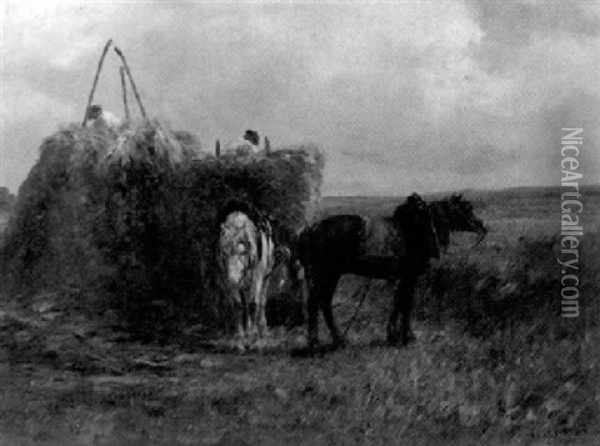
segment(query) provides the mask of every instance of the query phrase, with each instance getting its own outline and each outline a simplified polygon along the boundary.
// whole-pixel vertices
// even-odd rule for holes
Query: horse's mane
[[[447,209],[451,202],[456,196],[456,195],[452,194],[454,195],[447,196],[437,200],[433,200],[427,203],[430,208],[444,209]]]

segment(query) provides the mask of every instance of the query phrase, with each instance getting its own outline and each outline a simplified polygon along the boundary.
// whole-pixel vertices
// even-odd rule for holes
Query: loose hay
[[[244,201],[272,220],[277,241],[286,242],[314,218],[319,201],[324,159],[315,146],[297,146],[244,157],[227,154],[219,157],[203,152],[195,138],[187,132],[174,132],[156,121],[127,128],[115,130],[70,126],[47,138],[40,148],[40,158],[21,187],[15,215],[9,225],[2,250],[2,269],[16,286],[34,288],[68,285],[79,290],[75,294],[81,307],[89,309],[116,309],[137,324],[146,323],[150,331],[155,331],[156,320],[178,323],[183,315],[208,320],[218,320],[225,310],[219,307],[214,292],[214,246],[218,232],[218,213],[231,201]]]

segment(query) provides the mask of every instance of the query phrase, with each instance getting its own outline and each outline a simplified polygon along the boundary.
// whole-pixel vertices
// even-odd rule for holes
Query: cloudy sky
[[[0,184],[16,190],[37,158],[40,141],[65,123],[81,120],[97,62],[105,42],[110,38],[125,52],[149,113],[168,122],[171,127],[195,132],[206,148],[212,148],[216,139],[233,140],[250,127],[268,135],[275,146],[313,141],[324,150],[328,161],[324,190],[326,194],[398,194],[466,188],[480,189],[559,184],[561,127],[583,127],[584,145],[579,159],[586,183],[600,184],[600,1],[508,1],[296,2],[229,2],[119,1],[57,2],[3,1],[2,5]],[[122,114],[117,56],[109,53],[95,100],[116,114]]]

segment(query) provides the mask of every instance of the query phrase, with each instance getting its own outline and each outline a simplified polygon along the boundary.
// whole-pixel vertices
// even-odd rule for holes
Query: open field
[[[303,329],[274,329],[271,345],[263,351],[242,354],[211,352],[195,341],[193,327],[168,342],[144,343],[131,337],[116,319],[90,320],[56,303],[59,293],[82,293],[67,286],[31,295],[11,296],[4,290],[0,300],[0,445],[183,445],[324,444],[481,445],[600,445],[600,330],[598,326],[600,271],[598,224],[600,220],[600,188],[582,189],[585,210],[582,219],[585,233],[581,247],[580,317],[568,321],[560,317],[557,308],[560,304],[560,266],[556,263],[561,191],[557,188],[464,193],[491,230],[484,243],[468,251],[473,234],[454,234],[448,254],[437,262],[420,282],[416,295],[415,326],[417,341],[405,349],[381,346],[392,290],[385,282],[374,281],[360,313],[348,334],[351,346],[321,357],[296,359],[289,350],[304,343]],[[343,213],[388,214],[399,203],[399,198],[328,197],[323,200],[321,215]],[[343,328],[355,311],[365,279],[351,276],[342,279],[335,300],[336,317]],[[328,333],[321,322],[321,339],[328,340]]]

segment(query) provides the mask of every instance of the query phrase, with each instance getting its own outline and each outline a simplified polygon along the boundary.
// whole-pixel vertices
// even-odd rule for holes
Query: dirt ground
[[[90,320],[61,306],[60,290],[37,291],[32,297],[0,295],[0,446],[141,445],[387,445],[590,446],[600,444],[598,380],[592,379],[600,361],[597,349],[589,353],[585,371],[573,370],[559,362],[574,348],[567,341],[551,346],[546,354],[546,344],[535,345],[503,364],[494,363],[495,341],[470,338],[450,320],[437,324],[421,318],[415,324],[417,340],[404,349],[384,346],[384,325],[392,292],[384,282],[375,284],[348,335],[349,347],[313,357],[298,357],[292,353],[305,344],[304,329],[274,329],[265,347],[243,353],[235,351],[227,341],[206,343],[191,330],[167,343],[145,343],[131,337],[115,319]],[[502,251],[506,239],[526,227],[536,231],[540,224],[553,232],[548,204],[535,215],[525,206],[509,218],[504,207],[488,208],[483,217],[496,229],[474,255],[490,258],[488,253]],[[334,311],[343,328],[354,312],[362,279],[348,276],[339,286]],[[331,212],[365,207],[363,202],[338,200],[329,204]],[[500,341],[510,345],[520,340],[513,333]],[[547,355],[540,365],[532,366],[538,354]],[[326,331],[321,327],[321,340],[329,340]],[[379,210],[389,204],[383,199]],[[555,378],[544,381],[551,372]]]
[[[5,341],[0,358],[0,445],[250,445],[261,444],[318,445],[345,444],[460,445],[597,445],[600,437],[580,431],[575,437],[542,429],[532,419],[531,428],[524,427],[525,414],[516,419],[500,409],[506,401],[504,385],[479,389],[480,396],[470,402],[464,392],[475,384],[467,381],[474,371],[462,370],[468,363],[451,327],[441,331],[417,322],[417,341],[406,348],[393,348],[383,345],[385,309],[367,304],[349,334],[351,345],[345,349],[309,358],[292,354],[305,343],[303,329],[273,331],[269,344],[262,349],[239,354],[227,342],[195,343],[193,335],[169,345],[145,344],[133,339],[113,325],[90,321],[53,307],[51,294],[46,294],[27,310],[5,305],[0,312],[0,331]],[[336,307],[341,320],[348,320],[355,303]],[[373,300],[386,293],[384,283],[374,293]],[[352,278],[342,283],[341,289],[357,286]]]

